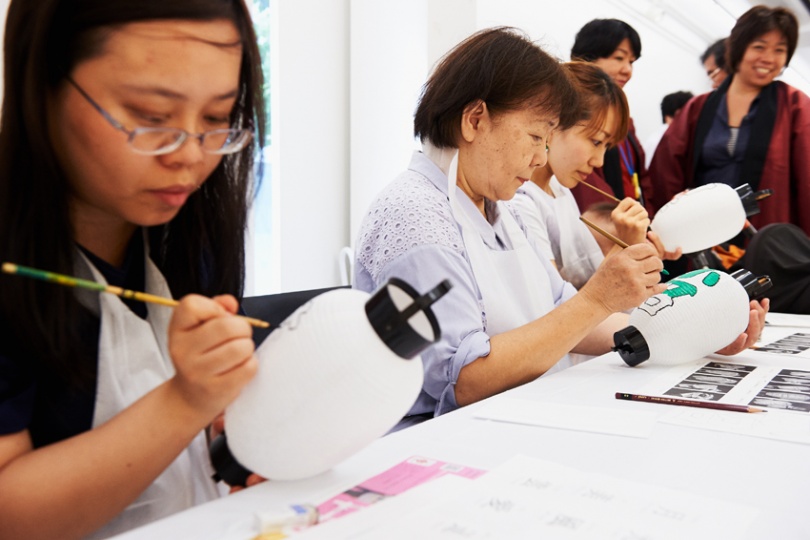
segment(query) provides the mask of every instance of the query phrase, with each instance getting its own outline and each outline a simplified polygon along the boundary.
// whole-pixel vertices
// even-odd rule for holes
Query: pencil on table
[[[743,405],[708,402],[656,396],[650,396],[618,392],[614,394],[616,399],[636,401],[642,401],[663,404],[704,408],[729,411],[750,413],[767,412],[765,409]]]
[[[172,307],[176,306],[180,303],[176,300],[146,293],[134,291],[115,286],[107,285],[93,281],[36,269],[7,262],[3,262],[2,271],[9,274],[14,274],[33,278],[62,285],[112,294],[127,299],[131,299],[147,303],[152,303]],[[270,326],[268,322],[253,318],[236,315],[256,327],[266,328]]]

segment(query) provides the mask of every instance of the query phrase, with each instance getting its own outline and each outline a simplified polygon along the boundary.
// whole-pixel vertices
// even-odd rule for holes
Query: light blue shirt
[[[447,176],[422,152],[415,152],[408,169],[387,186],[371,206],[361,226],[356,252],[354,287],[371,293],[393,276],[402,279],[421,293],[428,291],[444,279],[449,279],[453,286],[449,293],[434,304],[432,308],[441,326],[442,340],[422,354],[425,376],[422,391],[408,415],[439,415],[458,408],[453,388],[463,367],[490,352],[490,337],[487,333],[486,312],[464,245],[459,226],[453,216],[447,195]],[[493,203],[486,205],[491,224],[468,198],[459,196],[459,202],[488,247],[494,250],[512,250]],[[549,275],[554,300],[556,306],[574,295],[577,291],[562,279],[546,257],[539,257]]]

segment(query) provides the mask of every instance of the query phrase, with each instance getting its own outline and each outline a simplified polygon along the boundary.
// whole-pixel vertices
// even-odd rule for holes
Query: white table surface
[[[626,367],[617,354],[611,353],[432,420],[382,438],[322,475],[302,481],[288,482],[270,481],[120,535],[119,540],[178,538],[208,539],[245,538],[234,534],[234,523],[248,519],[255,513],[291,504],[308,503],[317,505],[335,495],[415,455],[488,470],[520,454],[638,482],[661,486],[757,507],[761,512],[743,539],[810,539],[810,445],[660,423],[656,423],[651,438],[638,438],[506,423],[473,418],[477,408],[503,397],[622,410],[648,411],[674,408],[665,405],[620,401],[614,398],[615,391],[641,393],[641,389],[666,373],[667,367],[645,363],[635,368]],[[810,370],[810,359],[748,352],[727,359],[737,363],[778,366]],[[765,340],[786,328],[769,327],[763,335]],[[810,413],[806,426],[810,432]]]

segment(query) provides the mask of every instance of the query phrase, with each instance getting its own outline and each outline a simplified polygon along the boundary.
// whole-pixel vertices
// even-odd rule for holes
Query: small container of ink
[[[319,513],[315,506],[307,504],[291,505],[284,509],[258,512],[255,514],[256,520],[256,527],[261,535],[292,532],[298,530],[306,528],[317,523],[319,518]]]

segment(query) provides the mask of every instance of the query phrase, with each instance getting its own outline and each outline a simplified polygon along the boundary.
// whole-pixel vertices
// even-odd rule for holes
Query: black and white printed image
[[[705,375],[698,373],[690,375],[689,379],[701,382],[705,382],[724,385],[735,385],[739,383],[742,379],[737,377],[724,377],[713,375]]]
[[[766,389],[776,391],[782,391],[798,393],[806,394],[810,395],[810,385],[800,385],[780,384],[776,384],[773,380],[764,388]]]
[[[801,412],[810,412],[810,371],[791,369],[783,369],[764,386],[750,404],[769,408]]]
[[[786,370],[782,370],[779,374],[790,377],[797,377],[806,379],[810,384],[810,371]]]
[[[786,384],[804,386],[810,386],[810,381],[804,379],[789,377],[779,376],[775,376],[771,382],[781,384]]]
[[[727,370],[712,369],[702,368],[696,372],[697,374],[710,375],[725,377],[733,377],[742,378],[748,374],[744,372],[739,372]]]
[[[795,333],[775,341],[756,348],[758,351],[767,352],[778,354],[799,354],[810,349],[810,334],[804,333]]]
[[[810,412],[810,403],[785,401],[772,398],[756,397],[751,401],[750,405],[763,407],[773,409],[801,412]]]
[[[744,372],[743,375],[749,373],[755,369],[755,366],[741,365],[729,364],[717,362],[710,362],[700,369],[720,369],[728,371],[740,372]]]
[[[707,401],[717,401],[722,398],[725,394],[718,394],[707,392],[702,392],[675,387],[665,392],[665,395],[680,397],[680,398]]]
[[[806,347],[810,346],[810,342],[804,338],[797,338],[790,336],[777,341],[781,344],[793,344],[800,347]]]
[[[805,394],[794,392],[788,392],[771,390],[765,387],[759,394],[760,396],[779,399],[785,400],[787,401],[810,402],[810,394]]]
[[[772,350],[798,351],[795,353],[797,354],[806,350],[807,350],[807,347],[794,345],[789,343],[783,343],[766,347],[767,349]]]
[[[705,401],[719,401],[757,367],[753,366],[725,364],[718,362],[709,362],[676,384],[664,393],[664,395],[675,396],[686,399],[691,399]]]
[[[787,348],[777,347],[761,347],[757,349],[758,351],[767,352],[775,354],[792,355],[799,354],[803,352],[803,350]]]

